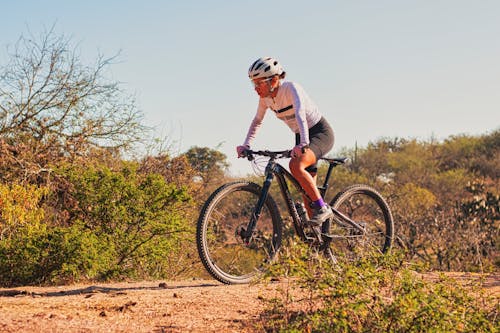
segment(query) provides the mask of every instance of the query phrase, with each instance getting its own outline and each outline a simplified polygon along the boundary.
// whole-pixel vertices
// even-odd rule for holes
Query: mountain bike
[[[260,151],[246,150],[246,157],[252,162],[256,156],[263,156],[268,159],[264,174],[264,180],[262,185],[247,181],[236,181],[222,185],[211,194],[202,208],[198,219],[196,239],[199,256],[206,270],[218,281],[228,284],[236,284],[247,283],[269,263],[275,258],[280,248],[283,236],[283,221],[277,204],[269,191],[275,178],[278,182],[281,194],[292,220],[294,231],[299,238],[321,252],[334,263],[341,261],[352,261],[363,257],[384,254],[391,248],[394,236],[394,224],[389,206],[384,198],[373,188],[362,184],[352,185],[337,193],[330,203],[334,216],[322,224],[321,229],[309,227],[306,210],[302,200],[294,200],[288,183],[293,186],[306,204],[312,201],[290,172],[276,160],[290,158],[290,150],[280,151]],[[328,182],[334,168],[345,163],[348,158],[328,158],[320,158],[329,164],[322,186],[317,186],[324,199],[329,186]]]

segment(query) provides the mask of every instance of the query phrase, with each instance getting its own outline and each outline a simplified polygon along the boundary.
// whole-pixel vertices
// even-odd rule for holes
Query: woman
[[[263,57],[255,61],[248,70],[248,75],[254,85],[255,90],[260,97],[256,114],[250,126],[244,143],[236,148],[238,157],[243,157],[245,150],[250,149],[250,145],[261,125],[267,109],[271,109],[279,119],[283,120],[295,134],[295,140],[296,144],[291,151],[290,170],[311,199],[310,205],[306,205],[310,218],[309,223],[314,227],[320,226],[324,221],[333,216],[331,208],[324,202],[316,185],[317,160],[333,148],[334,134],[332,129],[315,104],[306,93],[301,86],[293,82],[283,81],[286,74],[278,60],[270,57]]]

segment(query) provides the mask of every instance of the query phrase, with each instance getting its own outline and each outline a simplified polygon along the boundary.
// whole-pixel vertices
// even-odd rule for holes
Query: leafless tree
[[[147,128],[141,124],[142,114],[137,108],[133,97],[125,93],[120,84],[106,77],[107,69],[115,60],[116,56],[108,58],[98,55],[93,65],[84,65],[76,48],[66,36],[56,34],[53,28],[43,32],[38,38],[32,34],[27,37],[21,36],[15,45],[8,49],[8,59],[6,64],[0,67],[0,139],[15,145],[20,142],[24,144],[30,141],[38,144],[38,149],[49,150],[60,155],[68,156],[77,155],[84,156],[94,148],[108,148],[117,151],[127,147],[143,138]]]

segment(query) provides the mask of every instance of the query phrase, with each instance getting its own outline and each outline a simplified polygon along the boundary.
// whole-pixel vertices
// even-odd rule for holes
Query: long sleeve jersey
[[[249,128],[244,144],[249,146],[255,137],[258,130],[260,128],[267,109],[271,109],[281,121],[282,119],[294,133],[300,133],[301,144],[309,144],[309,129],[315,125],[321,120],[322,116],[314,102],[310,98],[305,91],[299,84],[292,82],[284,81],[280,86],[277,94],[275,98],[270,97],[260,98],[256,114]]]

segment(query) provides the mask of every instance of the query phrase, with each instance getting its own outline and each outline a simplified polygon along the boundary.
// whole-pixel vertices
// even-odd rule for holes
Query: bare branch
[[[105,72],[117,56],[106,58],[99,54],[94,65],[90,66],[82,64],[76,48],[72,47],[70,39],[56,35],[53,27],[38,38],[31,35],[27,37],[21,36],[9,56],[10,61],[0,69],[0,136],[13,138],[30,135],[41,142],[58,146],[56,150],[62,150],[69,154],[85,154],[91,147],[122,148],[140,140],[147,128],[141,124],[142,114],[137,108],[134,100],[121,89],[118,83],[106,79]]]

